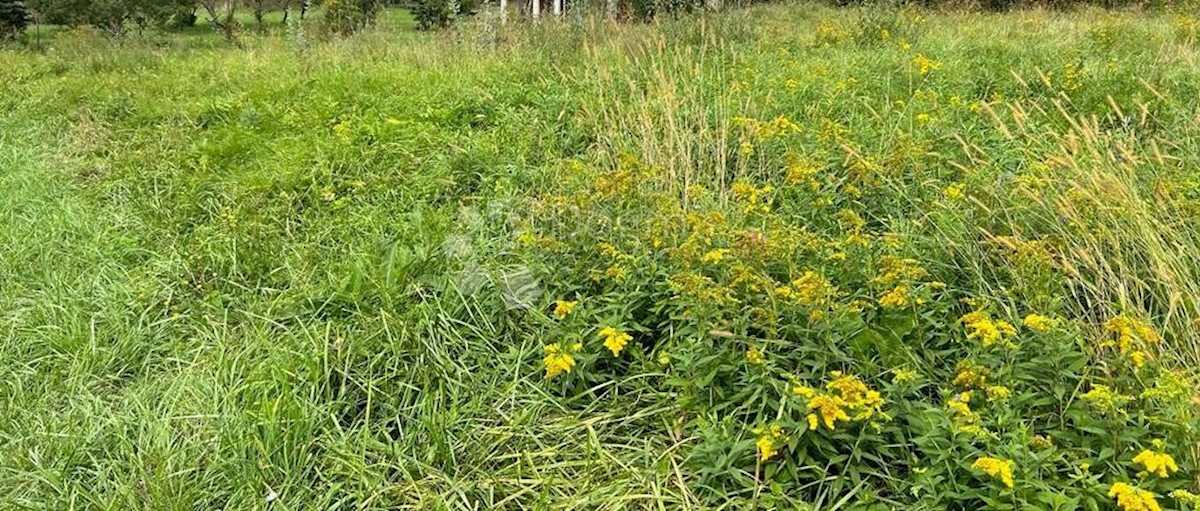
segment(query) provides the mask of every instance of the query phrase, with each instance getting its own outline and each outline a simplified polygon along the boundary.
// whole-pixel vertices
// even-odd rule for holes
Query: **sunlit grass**
[[[0,371],[0,503],[31,509],[246,509],[272,502],[279,509],[701,508],[754,506],[852,508],[859,502],[899,509],[1004,506],[1049,494],[1107,506],[1108,484],[1132,476],[1130,458],[1153,438],[1165,438],[1185,471],[1155,488],[1164,504],[1167,489],[1195,487],[1194,412],[1187,405],[1131,408],[1156,418],[1111,437],[1078,396],[1102,382],[1130,393],[1174,367],[1191,374],[1200,354],[1197,247],[1199,77],[1194,18],[1170,12],[1022,11],[1002,14],[846,9],[802,4],[760,7],[629,26],[594,20],[497,25],[491,12],[442,34],[415,34],[398,12],[376,30],[338,41],[321,36],[316,20],[255,34],[250,20],[237,48],[198,27],[186,34],[150,33],[113,42],[85,32],[56,31],[40,53],[12,46],[0,55]],[[855,373],[888,401],[882,442],[862,420],[808,429],[804,413],[791,417],[794,383],[822,390],[832,370]],[[971,403],[999,435],[993,443],[964,442],[948,412],[960,360],[982,360],[1011,378],[1011,405]],[[1122,315],[1143,319],[1163,336],[1143,373],[1102,343],[1106,321]],[[1018,356],[977,347],[959,319],[977,307],[1020,327]],[[981,454],[1018,459],[1013,494],[969,468]],[[576,370],[548,381],[543,375],[544,345],[580,342]],[[759,460],[753,428],[780,421],[795,444]],[[616,356],[595,335],[601,325],[628,329],[634,340]],[[1020,325],[1027,313],[1052,315],[1064,325],[1051,338]],[[1044,459],[1024,441],[1043,433],[1062,445]],[[553,299],[580,300],[579,312],[557,319],[549,313]],[[879,278],[904,257],[925,272]],[[920,373],[909,387],[893,381],[897,368]],[[1098,478],[1070,475],[1087,459]],[[813,270],[842,293],[825,295]]]

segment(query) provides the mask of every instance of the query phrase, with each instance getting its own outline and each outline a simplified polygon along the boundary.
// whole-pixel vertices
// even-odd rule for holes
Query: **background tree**
[[[0,0],[0,39],[16,36],[23,32],[27,25],[29,19],[25,4],[20,0]]]
[[[326,0],[324,4],[325,10],[324,22],[327,30],[344,35],[356,32],[366,27],[373,25],[378,14],[382,7],[382,2],[378,0]]]
[[[211,0],[202,0],[201,4],[207,13],[211,24],[216,28],[222,32],[226,39],[232,41],[236,38],[236,34],[239,24],[235,17],[236,10],[237,6],[236,2],[231,1]]]
[[[26,0],[27,6],[39,13],[46,23],[76,26],[83,25],[92,25],[118,36],[123,33],[130,22],[142,26],[160,26],[165,24],[180,11],[194,6],[193,0]]]

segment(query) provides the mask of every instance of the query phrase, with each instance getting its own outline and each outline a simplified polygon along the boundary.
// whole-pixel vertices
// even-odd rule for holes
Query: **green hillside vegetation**
[[[104,36],[87,29],[54,29],[38,52],[29,41],[0,43],[0,410],[0,508],[11,509],[947,509],[1200,509],[1197,365],[1200,360],[1200,79],[1197,14],[1181,9],[976,12],[826,6],[800,2],[664,18],[652,23],[513,19],[503,27],[488,10],[438,33],[416,33],[407,14],[390,9],[376,26],[344,39],[323,35],[319,15],[256,33],[250,20],[234,45],[209,27]]]

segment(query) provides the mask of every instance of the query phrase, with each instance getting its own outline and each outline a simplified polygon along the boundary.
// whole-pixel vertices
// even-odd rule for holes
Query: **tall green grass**
[[[616,377],[564,386],[542,378],[542,350],[557,330],[540,309],[551,300],[590,289],[574,271],[589,259],[568,257],[657,214],[650,203],[574,215],[574,192],[619,167],[629,155],[657,172],[648,187],[692,205],[708,200],[735,210],[734,182],[782,182],[784,154],[841,172],[877,164],[869,197],[848,203],[872,228],[897,234],[934,274],[954,276],[955,294],[1055,312],[1081,325],[1080,338],[1099,338],[1104,320],[1121,312],[1149,319],[1165,336],[1157,358],[1191,373],[1200,357],[1196,207],[1200,77],[1194,16],[1171,14],[1019,11],[1003,15],[829,8],[797,3],[640,24],[519,22],[500,28],[487,16],[443,34],[412,34],[398,21],[349,39],[321,41],[315,30],[244,38],[242,48],[229,47],[215,35],[161,36],[111,42],[86,34],[59,33],[43,53],[0,48],[0,334],[0,507],[35,509],[243,509],[269,506],[282,509],[699,508],[767,506],[853,509],[856,502],[921,507],[890,491],[911,473],[876,474],[879,485],[843,485],[849,462],[810,480],[770,483],[754,461],[752,439],[731,424],[741,396],[709,393],[712,416],[698,416],[685,387],[661,382],[675,375],[648,356]],[[743,118],[769,120],[781,114],[803,125],[809,138],[786,147],[758,146],[754,157],[742,156]],[[567,250],[531,257],[519,234],[551,222]],[[796,206],[788,221],[820,231],[838,223]],[[970,197],[955,207],[935,207],[949,184],[964,183]],[[917,53],[941,66],[927,76],[913,70]],[[1181,463],[1194,467],[1195,446],[1179,446]],[[678,355],[688,336],[662,333]],[[606,304],[606,313],[649,305]],[[829,143],[822,130],[845,130]],[[1070,186],[1039,186],[1040,177]]]

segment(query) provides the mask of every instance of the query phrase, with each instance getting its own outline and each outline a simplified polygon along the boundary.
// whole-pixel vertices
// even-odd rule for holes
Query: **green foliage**
[[[325,28],[332,33],[343,35],[351,34],[372,25],[375,21],[382,4],[380,0],[325,0],[323,4],[325,10],[323,20]]]
[[[47,23],[77,26],[82,25],[92,25],[119,36],[130,22],[143,26],[161,26],[170,21],[173,16],[182,11],[194,9],[196,3],[191,0],[27,0],[28,6],[38,12]]]
[[[28,15],[23,0],[0,0],[0,39],[3,39],[16,36],[23,32],[28,23]]]
[[[1113,489],[1149,491],[1164,509],[1181,508],[1196,491],[1200,285],[1200,135],[1194,13],[1021,12],[978,16],[895,7],[842,9],[803,4],[762,6],[640,24],[466,21],[452,38],[412,33],[402,11],[384,10],[377,28],[344,40],[309,39],[296,19],[285,37],[251,37],[235,49],[207,30],[101,44],[83,29],[55,33],[45,53],[0,47],[0,374],[0,508],[184,509],[293,509],[1113,509]],[[501,43],[481,51],[475,31],[495,30]],[[1146,465],[1171,456],[1160,477]]]
[[[447,27],[452,23],[459,13],[460,3],[456,0],[416,0],[413,4],[411,11],[418,30],[433,30]]]

